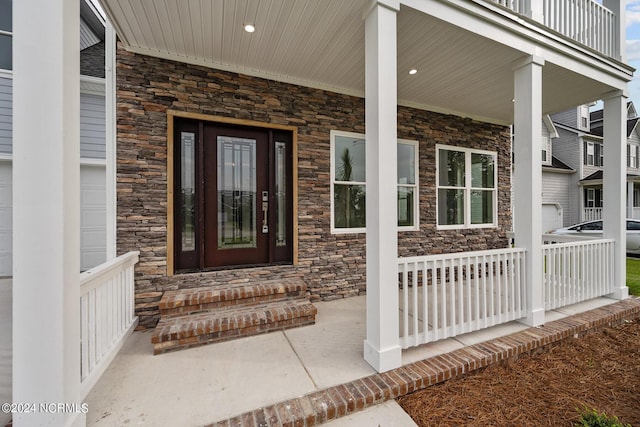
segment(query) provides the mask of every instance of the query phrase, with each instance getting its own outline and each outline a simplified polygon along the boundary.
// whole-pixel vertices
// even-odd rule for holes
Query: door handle
[[[263,191],[262,194],[262,206],[263,216],[262,229],[262,233],[265,234],[269,232],[268,221],[269,200],[269,196],[268,191]]]

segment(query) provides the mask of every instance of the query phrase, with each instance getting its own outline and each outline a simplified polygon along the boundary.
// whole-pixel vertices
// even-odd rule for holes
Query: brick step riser
[[[222,300],[212,301],[195,302],[185,301],[185,305],[179,307],[167,308],[160,308],[160,313],[162,318],[170,318],[203,312],[217,309],[246,307],[267,302],[273,302],[306,299],[306,291],[294,291],[285,293],[278,293],[241,298],[231,298]]]
[[[237,328],[216,332],[187,337],[177,340],[165,341],[160,343],[154,344],[154,354],[158,354],[220,342],[227,341],[239,338],[283,330],[301,326],[311,325],[315,324],[315,312],[308,315],[290,319],[280,320],[267,323],[262,323],[241,328]]]

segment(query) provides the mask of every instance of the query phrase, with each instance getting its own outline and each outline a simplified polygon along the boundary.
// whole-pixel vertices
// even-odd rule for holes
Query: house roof
[[[588,136],[597,137],[601,139],[602,135],[598,135],[592,132],[587,131],[571,126],[562,123],[556,122],[554,122],[554,125],[558,128],[564,129],[573,132],[577,134],[582,134]]]
[[[82,75],[103,78],[105,78],[105,42],[103,41],[84,49],[80,53],[80,74]]]
[[[638,118],[627,119],[627,139],[631,135],[637,124],[640,119]],[[594,127],[592,125],[591,132],[593,134],[599,136],[603,136],[603,129],[602,125]]]
[[[542,165],[543,169],[555,169],[570,172],[575,172],[575,170],[558,159],[556,157],[552,156],[552,161],[551,165],[546,165],[544,164]]]
[[[579,182],[596,181],[602,181],[603,179],[603,170],[599,170],[584,178]],[[639,178],[640,178],[640,175],[632,174],[627,174],[627,179],[629,180],[633,180]]]

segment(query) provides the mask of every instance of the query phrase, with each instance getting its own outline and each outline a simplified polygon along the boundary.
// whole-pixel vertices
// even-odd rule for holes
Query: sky
[[[635,77],[629,85],[630,100],[632,100],[638,109],[640,105],[640,0],[627,0],[626,33],[626,37],[627,41],[626,45],[627,61],[630,65],[636,68]]]

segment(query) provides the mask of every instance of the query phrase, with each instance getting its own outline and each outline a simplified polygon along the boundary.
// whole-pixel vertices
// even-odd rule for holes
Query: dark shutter
[[[587,165],[588,153],[587,155],[588,149],[588,145],[586,141],[583,144],[583,158],[584,156],[583,163],[585,165]]]
[[[600,144],[594,144],[594,166],[601,166],[600,157]]]

